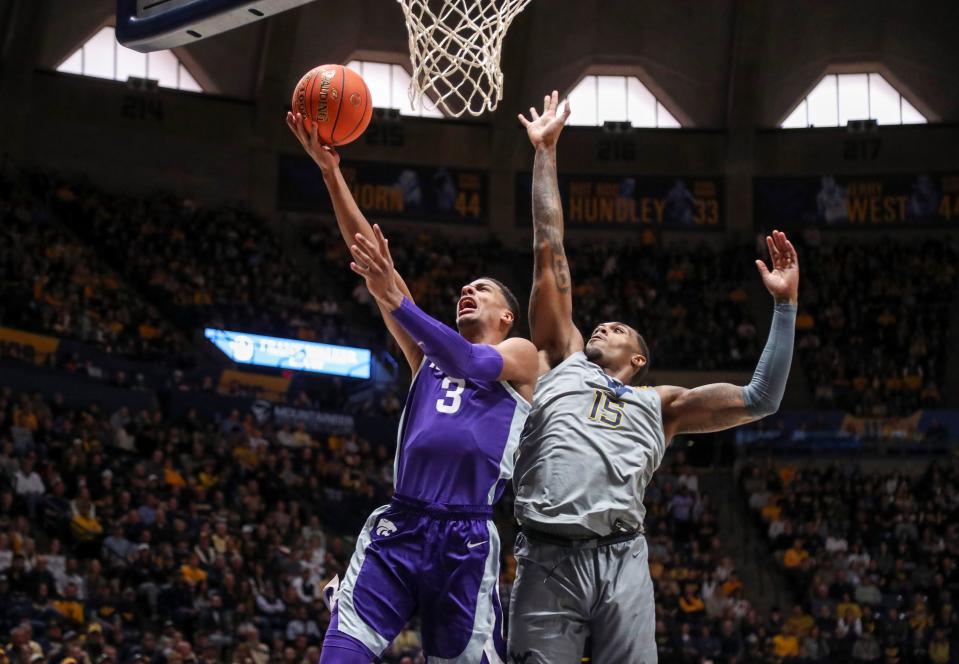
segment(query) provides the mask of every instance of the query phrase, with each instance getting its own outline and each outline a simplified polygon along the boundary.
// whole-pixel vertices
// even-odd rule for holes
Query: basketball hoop
[[[503,40],[512,21],[532,0],[396,0],[402,5],[408,30],[413,73],[409,93],[414,108],[421,102],[424,95],[446,114],[456,118],[468,112],[475,116],[495,110],[502,97],[503,79],[500,63]]]

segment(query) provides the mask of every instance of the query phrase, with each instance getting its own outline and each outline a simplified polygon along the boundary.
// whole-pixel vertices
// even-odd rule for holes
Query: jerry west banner
[[[758,227],[765,228],[788,226],[815,226],[849,228],[950,225],[959,224],[959,174],[914,174],[757,178],[754,183],[755,217]]]
[[[718,177],[584,175],[559,174],[559,184],[566,225],[572,227],[632,228],[639,227],[653,227],[665,229],[720,229],[724,227],[723,195],[723,180]],[[516,175],[516,223],[521,226],[530,224],[531,210],[531,173],[521,173]]]
[[[484,171],[448,168],[440,166],[415,166],[398,163],[345,161],[341,165],[341,170],[361,210],[374,219],[388,218],[472,224],[485,223],[487,216],[487,177]],[[333,214],[332,204],[317,167],[307,155],[280,155],[278,171],[278,206],[281,210]]]

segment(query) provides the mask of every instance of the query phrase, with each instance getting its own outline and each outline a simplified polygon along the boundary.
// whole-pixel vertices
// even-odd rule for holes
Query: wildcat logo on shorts
[[[380,536],[388,536],[396,532],[397,528],[394,523],[382,517],[378,522],[375,529],[376,534]]]

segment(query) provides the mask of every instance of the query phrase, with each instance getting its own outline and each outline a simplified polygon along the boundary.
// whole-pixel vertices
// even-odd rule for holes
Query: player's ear
[[[510,326],[513,324],[515,318],[513,312],[508,309],[504,309],[504,310],[501,316],[501,320],[505,323]]]
[[[647,364],[647,359],[643,354],[636,353],[631,356],[630,361],[632,367],[634,372],[639,370]]]

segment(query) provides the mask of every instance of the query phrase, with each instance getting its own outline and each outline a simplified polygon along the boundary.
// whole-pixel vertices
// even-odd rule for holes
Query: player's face
[[[461,291],[461,296],[457,305],[457,326],[462,329],[464,325],[487,324],[496,325],[508,307],[502,294],[496,284],[486,279],[478,279],[464,286]]]
[[[636,332],[628,325],[618,322],[607,322],[597,326],[586,343],[584,351],[588,359],[604,367],[618,367],[628,365],[637,354]]]

